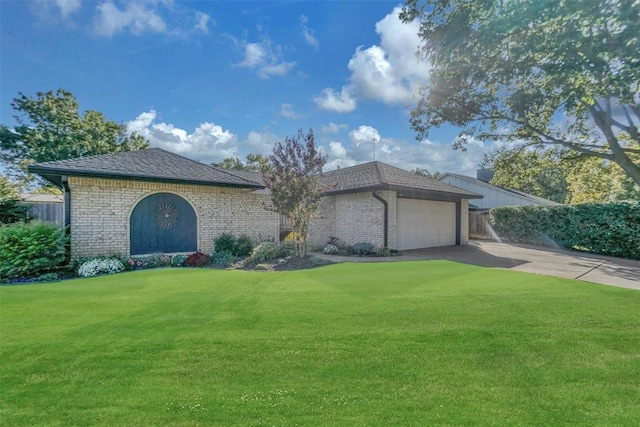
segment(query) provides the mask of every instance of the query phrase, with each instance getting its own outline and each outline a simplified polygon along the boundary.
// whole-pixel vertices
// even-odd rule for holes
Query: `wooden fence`
[[[64,203],[25,203],[31,207],[30,208],[28,213],[30,218],[42,221],[55,223],[60,226],[64,225]]]
[[[478,239],[492,239],[494,238],[492,229],[489,222],[489,211],[469,211],[469,238]]]

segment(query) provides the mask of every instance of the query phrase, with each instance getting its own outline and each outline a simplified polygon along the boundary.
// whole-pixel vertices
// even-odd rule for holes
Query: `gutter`
[[[388,202],[384,199],[378,195],[376,191],[373,191],[372,194],[373,197],[378,200],[383,204],[384,208],[384,230],[383,228],[384,236],[384,240],[383,238],[384,244],[382,245],[386,248],[388,248]]]
[[[70,236],[71,230],[70,224],[71,220],[71,191],[68,182],[68,175],[61,175],[61,181],[64,191],[64,228],[66,237],[65,244],[65,255],[67,264],[71,258],[71,240]]]
[[[71,192],[70,188],[68,184],[68,175],[62,175],[61,180],[64,191],[64,226],[69,228],[71,220],[70,212]]]

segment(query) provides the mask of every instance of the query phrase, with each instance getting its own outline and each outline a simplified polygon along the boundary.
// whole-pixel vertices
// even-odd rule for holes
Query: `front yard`
[[[203,269],[157,269],[55,283],[0,287],[0,419],[3,425],[332,425],[339,426],[402,425],[640,425],[640,292],[444,261],[417,262],[338,264],[311,270],[268,273]]]

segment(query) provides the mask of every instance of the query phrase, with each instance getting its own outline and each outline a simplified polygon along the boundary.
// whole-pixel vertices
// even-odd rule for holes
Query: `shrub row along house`
[[[73,257],[108,255],[127,256],[154,253],[211,252],[213,239],[223,233],[246,234],[256,242],[279,240],[281,224],[279,215],[270,209],[270,196],[262,182],[260,174],[225,170],[194,161],[158,148],[35,164],[29,167],[30,172],[38,174],[63,189],[65,196],[65,224],[71,226],[71,249]],[[400,250],[466,244],[468,240],[468,200],[483,196],[379,162],[372,162],[325,173],[323,179],[332,184],[325,194],[317,219],[312,223],[308,242],[311,247],[322,247],[333,235],[349,245],[365,240],[377,246]]]

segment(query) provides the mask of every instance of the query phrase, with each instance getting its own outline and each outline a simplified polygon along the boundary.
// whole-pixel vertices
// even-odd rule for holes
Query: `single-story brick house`
[[[158,148],[126,152],[35,164],[29,167],[30,172],[38,174],[65,190],[65,224],[71,226],[71,250],[74,257],[114,254],[124,256],[162,252],[211,252],[214,239],[222,233],[245,234],[257,242],[279,239],[281,222],[279,215],[270,209],[270,197],[259,174],[225,170],[194,161]],[[464,244],[468,243],[468,200],[482,197],[477,194],[379,162],[372,162],[325,173],[323,179],[332,185],[323,199],[320,217],[314,221],[310,229],[309,244],[313,247],[322,247],[333,235],[348,244],[364,241],[398,250]]]

